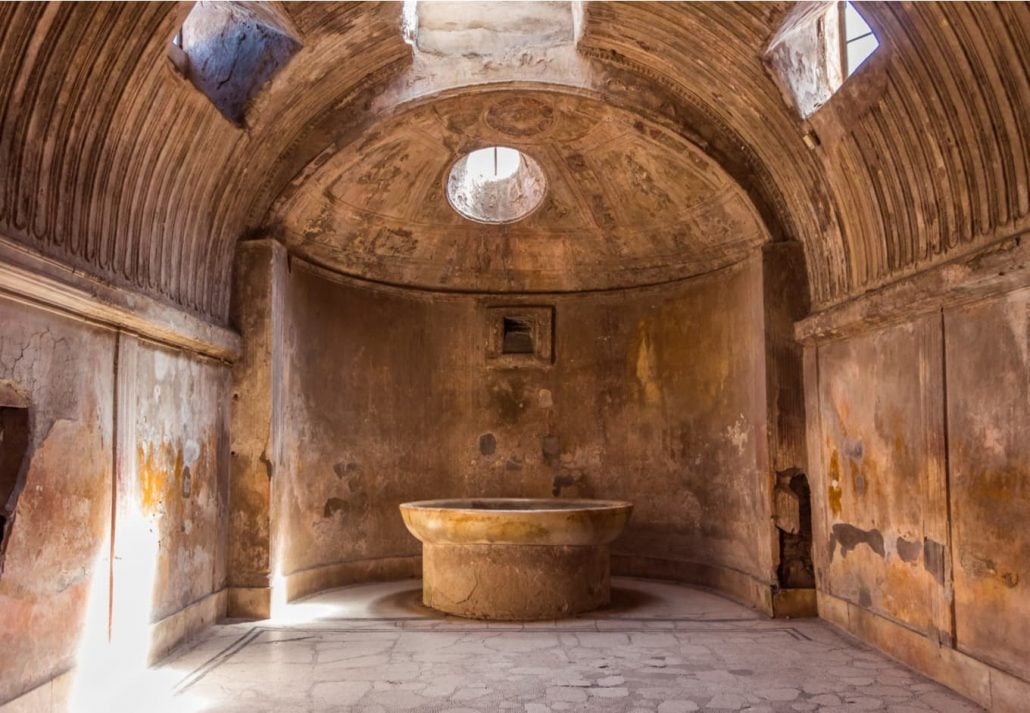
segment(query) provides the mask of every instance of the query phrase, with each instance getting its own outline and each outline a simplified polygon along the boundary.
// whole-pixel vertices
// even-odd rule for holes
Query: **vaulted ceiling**
[[[1028,222],[1030,11],[1025,3],[870,3],[861,6],[882,47],[811,120],[803,121],[764,58],[770,41],[794,10],[790,3],[587,3],[573,60],[544,61],[494,77],[430,75],[403,40],[400,3],[290,3],[275,6],[302,46],[249,103],[242,126],[231,122],[170,63],[168,47],[190,7],[173,3],[0,3],[0,234],[119,285],[134,288],[217,322],[226,321],[232,257],[236,241],[267,232],[280,236],[293,251],[341,271],[392,282],[476,290],[584,289],[655,282],[711,269],[766,240],[797,240],[804,245],[813,306],[826,307],[908,273],[1026,232]],[[499,137],[487,119],[491,107],[506,100],[547,105],[571,133],[505,138],[505,143],[537,152],[551,177],[551,201],[525,222],[484,232],[442,210],[441,175],[459,152]],[[409,158],[398,166],[382,165],[398,152]],[[409,230],[409,248],[389,236]],[[373,175],[376,188],[349,179]],[[600,178],[575,174],[581,165]]]

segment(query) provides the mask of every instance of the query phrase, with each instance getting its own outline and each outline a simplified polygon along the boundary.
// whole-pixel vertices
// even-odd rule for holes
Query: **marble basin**
[[[423,603],[435,609],[467,618],[509,621],[554,619],[606,606],[610,598],[610,567],[609,544],[622,532],[630,516],[633,504],[621,501],[554,499],[480,499],[418,501],[399,506],[407,529],[423,543]]]

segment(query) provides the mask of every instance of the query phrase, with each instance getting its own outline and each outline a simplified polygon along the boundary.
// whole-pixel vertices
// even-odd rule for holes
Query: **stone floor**
[[[285,616],[267,622],[218,625],[192,647],[172,655],[153,673],[172,684],[166,700],[150,689],[136,692],[131,710],[236,713],[343,711],[367,712],[414,711],[461,713],[504,711],[535,713],[559,711],[680,713],[690,711],[892,711],[897,713],[978,711],[982,709],[816,620],[770,620],[717,595],[673,584],[616,578],[613,607],[575,619],[528,624],[491,624],[438,616],[419,605],[419,581],[354,586],[324,593],[289,607]]]

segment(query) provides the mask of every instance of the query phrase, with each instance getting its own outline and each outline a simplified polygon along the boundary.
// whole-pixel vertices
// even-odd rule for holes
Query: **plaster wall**
[[[754,259],[703,278],[652,289],[569,296],[494,299],[388,289],[326,276],[295,260],[285,288],[284,457],[286,476],[277,480],[281,512],[282,574],[313,580],[314,571],[340,571],[341,563],[407,561],[410,574],[418,571],[419,544],[404,528],[396,506],[406,500],[476,496],[625,498],[636,504],[630,527],[614,545],[616,571],[703,579],[732,589],[719,575],[769,586],[773,567],[768,492],[761,261]],[[488,363],[486,317],[488,307],[554,306],[554,363],[512,368]],[[328,576],[318,586],[342,583]],[[747,599],[746,585],[734,593]]]
[[[228,370],[222,365],[158,346],[141,344],[136,369],[137,387],[136,442],[138,501],[145,520],[150,523],[157,540],[152,621],[159,621],[226,587],[227,490],[228,408]]]
[[[807,347],[806,376],[810,418],[809,450],[816,518],[815,552],[821,615],[849,628],[887,648],[995,710],[1009,710],[1030,682],[1030,543],[1026,535],[1030,504],[1026,474],[1030,469],[1030,371],[1028,331],[1029,290],[1024,289],[965,305],[953,306],[845,338]],[[931,644],[900,643],[906,635],[883,636],[889,621]]]
[[[4,298],[0,300],[0,384],[29,403],[32,430],[26,480],[11,528],[0,586],[0,707],[15,698],[32,710],[49,710],[50,703],[71,694],[69,671],[109,668],[106,675],[117,675],[129,666],[140,666],[215,619],[224,608],[226,512],[225,442],[228,371],[222,364],[146,342],[134,336]]]
[[[88,606],[95,585],[106,589],[109,564],[112,478],[114,358],[116,335],[0,299],[0,379],[18,390],[31,403],[31,459],[6,549],[4,569],[0,579],[0,655],[0,702],[6,702],[75,665],[77,636],[85,626]]]
[[[1030,681],[1030,468],[1030,330],[1030,289],[967,308],[950,310],[944,315],[947,398],[947,432],[955,609],[955,642],[961,650]]]

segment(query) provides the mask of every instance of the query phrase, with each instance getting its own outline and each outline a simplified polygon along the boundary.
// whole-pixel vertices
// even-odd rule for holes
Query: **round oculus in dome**
[[[546,190],[546,180],[538,162],[513,147],[493,146],[472,151],[453,164],[446,186],[447,201],[463,217],[476,222],[492,224],[510,223],[525,218],[541,204]]]

